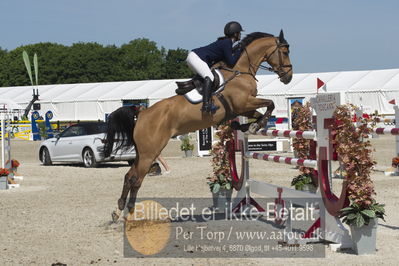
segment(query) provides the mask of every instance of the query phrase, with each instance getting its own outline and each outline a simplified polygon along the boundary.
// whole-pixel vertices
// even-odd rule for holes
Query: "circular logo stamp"
[[[141,202],[136,203],[134,213],[129,214],[125,222],[125,231],[126,237],[131,247],[136,251],[144,255],[153,255],[162,251],[168,242],[171,234],[171,223],[169,219],[167,209],[157,202],[152,200],[146,200]]]

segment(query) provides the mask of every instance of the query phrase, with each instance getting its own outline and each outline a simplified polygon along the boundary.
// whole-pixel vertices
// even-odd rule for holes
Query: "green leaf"
[[[218,193],[220,189],[220,184],[216,183],[215,183],[213,187],[212,193],[213,192],[214,193]]]
[[[230,183],[226,183],[225,188],[229,190],[232,189],[231,184]]]
[[[372,210],[362,210],[361,213],[366,216],[371,218],[375,218],[376,216],[375,212]]]
[[[375,211],[376,212],[386,213],[385,212],[385,205],[381,204],[377,204],[373,206],[373,208]]]
[[[353,212],[354,208],[349,206],[349,207],[344,208],[339,211],[342,213],[349,212]]]
[[[36,84],[38,87],[38,60],[37,55],[35,52],[33,61],[35,73]]]
[[[355,213],[351,213],[347,215],[347,219],[352,220],[357,218],[357,214]]]
[[[32,86],[34,85],[33,83],[31,67],[29,57],[26,51],[24,49],[23,54],[23,59],[25,64],[26,70],[27,68],[28,75],[30,79]]]
[[[365,221],[362,215],[358,215],[356,218],[355,225],[358,227],[362,227],[365,223]]]

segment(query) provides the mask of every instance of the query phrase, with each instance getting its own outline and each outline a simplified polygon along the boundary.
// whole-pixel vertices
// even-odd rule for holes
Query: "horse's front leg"
[[[275,107],[273,101],[271,100],[266,99],[258,98],[251,96],[248,100],[246,106],[244,107],[248,110],[250,110],[254,111],[253,116],[255,118],[257,118],[256,122],[243,125],[242,124],[241,130],[244,132],[248,130],[252,134],[256,133],[259,129],[264,127],[267,123],[272,114],[273,111]],[[263,107],[267,107],[267,108],[266,112],[262,115],[258,112],[255,110]],[[250,113],[252,111],[250,111],[246,113]]]
[[[234,121],[231,123],[231,127],[235,130],[240,130],[243,132],[244,132],[248,131],[249,127],[253,122],[254,121],[248,122],[250,123],[242,124],[240,125],[238,121]],[[257,123],[262,116],[263,118],[263,114],[255,110],[245,113],[242,113],[241,116],[244,116],[248,118],[249,119],[255,119]]]

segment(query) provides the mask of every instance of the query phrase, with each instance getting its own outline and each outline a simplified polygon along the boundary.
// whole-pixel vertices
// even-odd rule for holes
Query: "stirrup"
[[[204,113],[210,113],[211,111],[212,106],[211,105],[210,103],[205,103],[202,105],[201,112]]]

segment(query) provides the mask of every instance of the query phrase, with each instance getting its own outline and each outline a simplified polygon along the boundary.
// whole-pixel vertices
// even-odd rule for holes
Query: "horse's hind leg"
[[[149,170],[152,164],[162,150],[167,144],[170,138],[170,134],[166,131],[161,134],[155,138],[143,130],[144,131],[136,131],[135,139],[137,139],[136,143],[137,149],[139,153],[139,159],[136,163],[135,174],[129,179],[130,193],[130,197],[127,206],[130,214],[134,214],[135,205],[138,192],[141,186],[143,181]]]
[[[112,218],[113,222],[116,222],[119,218],[121,214],[121,213],[124,209],[126,204],[126,200],[129,192],[131,188],[132,179],[136,176],[137,176],[136,166],[134,163],[126,175],[125,174],[124,180],[121,197],[118,200],[118,206],[117,210],[112,213]],[[138,158],[136,158],[137,162]]]
[[[129,201],[127,205],[128,210],[130,214],[134,213],[135,204],[136,202],[137,194],[141,186],[144,179],[150,168],[156,157],[157,156],[145,156],[147,157],[142,156],[140,161],[138,162],[137,169],[137,173],[134,177],[130,179],[130,196]]]
[[[156,157],[156,156],[147,157],[141,156],[140,160],[136,160],[137,164],[135,163],[128,172],[125,176],[124,183],[121,196],[118,201],[118,209],[112,213],[112,219],[115,223],[119,218],[122,212],[126,206],[128,209],[129,213],[133,213],[136,200],[138,192],[144,179],[152,164]],[[126,199],[130,191],[130,196],[128,204],[126,205]]]

